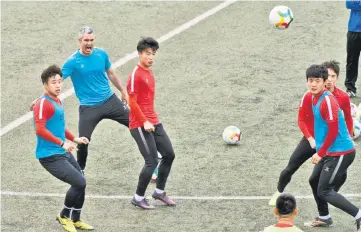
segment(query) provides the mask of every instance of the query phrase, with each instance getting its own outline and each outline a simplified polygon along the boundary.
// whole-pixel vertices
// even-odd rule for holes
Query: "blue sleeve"
[[[106,72],[111,66],[111,63],[108,55],[106,51],[103,50],[103,53],[105,61],[105,68]]]
[[[74,59],[70,58],[63,64],[62,70],[63,78],[63,79],[67,79],[66,78],[71,76],[73,72],[74,66]]]
[[[359,11],[361,11],[361,1],[357,0],[346,0],[346,8],[349,9]]]

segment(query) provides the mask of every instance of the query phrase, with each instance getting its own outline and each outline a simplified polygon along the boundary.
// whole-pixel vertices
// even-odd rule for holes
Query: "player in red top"
[[[344,114],[345,119],[348,130],[351,136],[352,138],[353,136],[353,121],[351,113],[351,103],[349,95],[344,91],[336,87],[336,83],[338,79],[339,75],[340,68],[339,67],[339,62],[335,61],[331,60],[333,61],[324,62],[322,65],[326,67],[328,70],[328,79],[326,83],[326,88],[335,96],[340,107]]]
[[[277,187],[278,191],[274,194],[269,202],[269,205],[274,206],[278,197],[285,189],[287,185],[291,180],[292,175],[297,171],[302,164],[310,158],[315,153],[314,126],[314,119],[312,107],[312,95],[308,90],[303,96],[299,107],[298,120],[298,125],[301,131],[304,135],[293,153],[286,168],[281,172]],[[343,91],[335,86],[336,81],[337,81],[340,68],[339,67],[339,63],[335,61],[331,61],[322,63],[328,70],[328,80],[326,83],[326,88],[334,94],[345,116],[345,119],[349,133],[353,138],[353,122],[351,114],[351,105],[349,96]],[[343,178],[335,188],[337,192],[346,180],[347,175],[346,172]]]
[[[314,136],[316,143],[316,152],[312,157],[312,163],[316,164],[309,180],[317,206],[319,215],[311,222],[305,224],[305,226],[316,227],[331,227],[333,223],[329,213],[328,203],[339,209],[351,215],[356,219],[357,231],[360,232],[361,210],[340,194],[335,191],[336,185],[340,186],[340,182],[344,182],[342,180],[349,167],[353,162],[355,158],[355,147],[346,124],[344,115],[335,96],[325,88],[326,81],[329,77],[329,73],[326,66],[322,65],[312,65],[306,70],[307,82],[309,89],[313,96],[312,101],[312,105],[314,117]]]
[[[154,206],[149,204],[145,197],[145,192],[150,181],[154,170],[156,169],[158,162],[158,150],[162,156],[162,159],[158,169],[158,177],[156,183],[156,189],[152,192],[152,197],[157,200],[161,200],[166,204],[173,207],[177,204],[169,198],[164,190],[168,175],[169,175],[173,161],[175,157],[174,151],[170,140],[162,125],[159,120],[154,108],[155,82],[151,68],[156,52],[159,48],[158,42],[152,38],[148,37],[142,39],[138,42],[137,49],[139,56],[139,62],[130,75],[127,82],[127,91],[129,96],[130,118],[129,126],[131,134],[135,140],[142,155],[145,161],[145,164],[140,174],[136,193],[131,202],[134,205],[146,209],[154,209]]]

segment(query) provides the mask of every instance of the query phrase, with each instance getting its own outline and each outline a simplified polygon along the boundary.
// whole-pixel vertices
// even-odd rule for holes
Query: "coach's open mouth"
[[[88,52],[92,50],[92,46],[87,46],[86,48],[86,52],[87,50]]]

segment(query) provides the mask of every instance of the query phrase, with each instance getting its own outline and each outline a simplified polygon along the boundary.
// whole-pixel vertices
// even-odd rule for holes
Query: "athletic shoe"
[[[77,232],[77,231],[74,225],[72,220],[69,218],[65,217],[61,217],[60,214],[59,214],[56,219],[62,226],[66,231],[71,232]]]
[[[327,219],[325,220],[326,219],[321,219],[318,217],[316,217],[313,222],[308,222],[304,223],[304,226],[309,227],[331,227],[333,226],[333,222],[332,218]]]
[[[275,192],[269,202],[269,205],[275,207],[276,206],[276,202],[278,198],[280,195],[281,194],[277,191],[278,192]]]
[[[155,200],[159,200],[163,202],[169,206],[175,206],[176,204],[176,202],[175,202],[169,198],[166,194],[166,192],[160,193],[158,193],[154,190],[152,194],[152,196]]]
[[[351,98],[356,97],[356,93],[350,90],[347,90],[346,92],[349,96]]]
[[[131,202],[134,206],[139,207],[146,210],[151,210],[156,208],[153,205],[149,204],[147,199],[145,198],[141,199],[143,200],[137,201],[134,196],[131,201]]]
[[[94,230],[94,227],[90,225],[87,224],[81,220],[80,220],[76,222],[74,222],[74,226],[78,229],[85,230]]]

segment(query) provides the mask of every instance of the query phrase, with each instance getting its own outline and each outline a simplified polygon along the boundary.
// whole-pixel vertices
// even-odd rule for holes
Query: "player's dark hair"
[[[144,51],[145,49],[150,48],[154,51],[157,51],[159,48],[159,44],[156,40],[151,37],[144,37],[138,42],[137,47],[137,51],[140,52]]]
[[[292,213],[293,213],[296,208],[296,200],[294,196],[293,195],[284,193],[279,196],[276,202],[276,208],[280,216],[284,215],[288,215]]]
[[[322,78],[324,81],[328,79],[328,71],[326,67],[322,65],[314,64],[315,65],[311,65],[308,69],[307,67],[306,74],[306,79],[313,77],[314,78]]]
[[[56,65],[52,65],[50,66],[42,72],[41,77],[41,78],[43,84],[48,82],[48,79],[58,74],[59,75],[62,77],[62,72],[60,67]]]
[[[340,66],[340,63],[334,60],[330,60],[332,61],[327,61],[321,64],[324,66],[328,69],[329,68],[333,70],[337,75],[338,77],[339,75],[340,69],[339,64]]]

